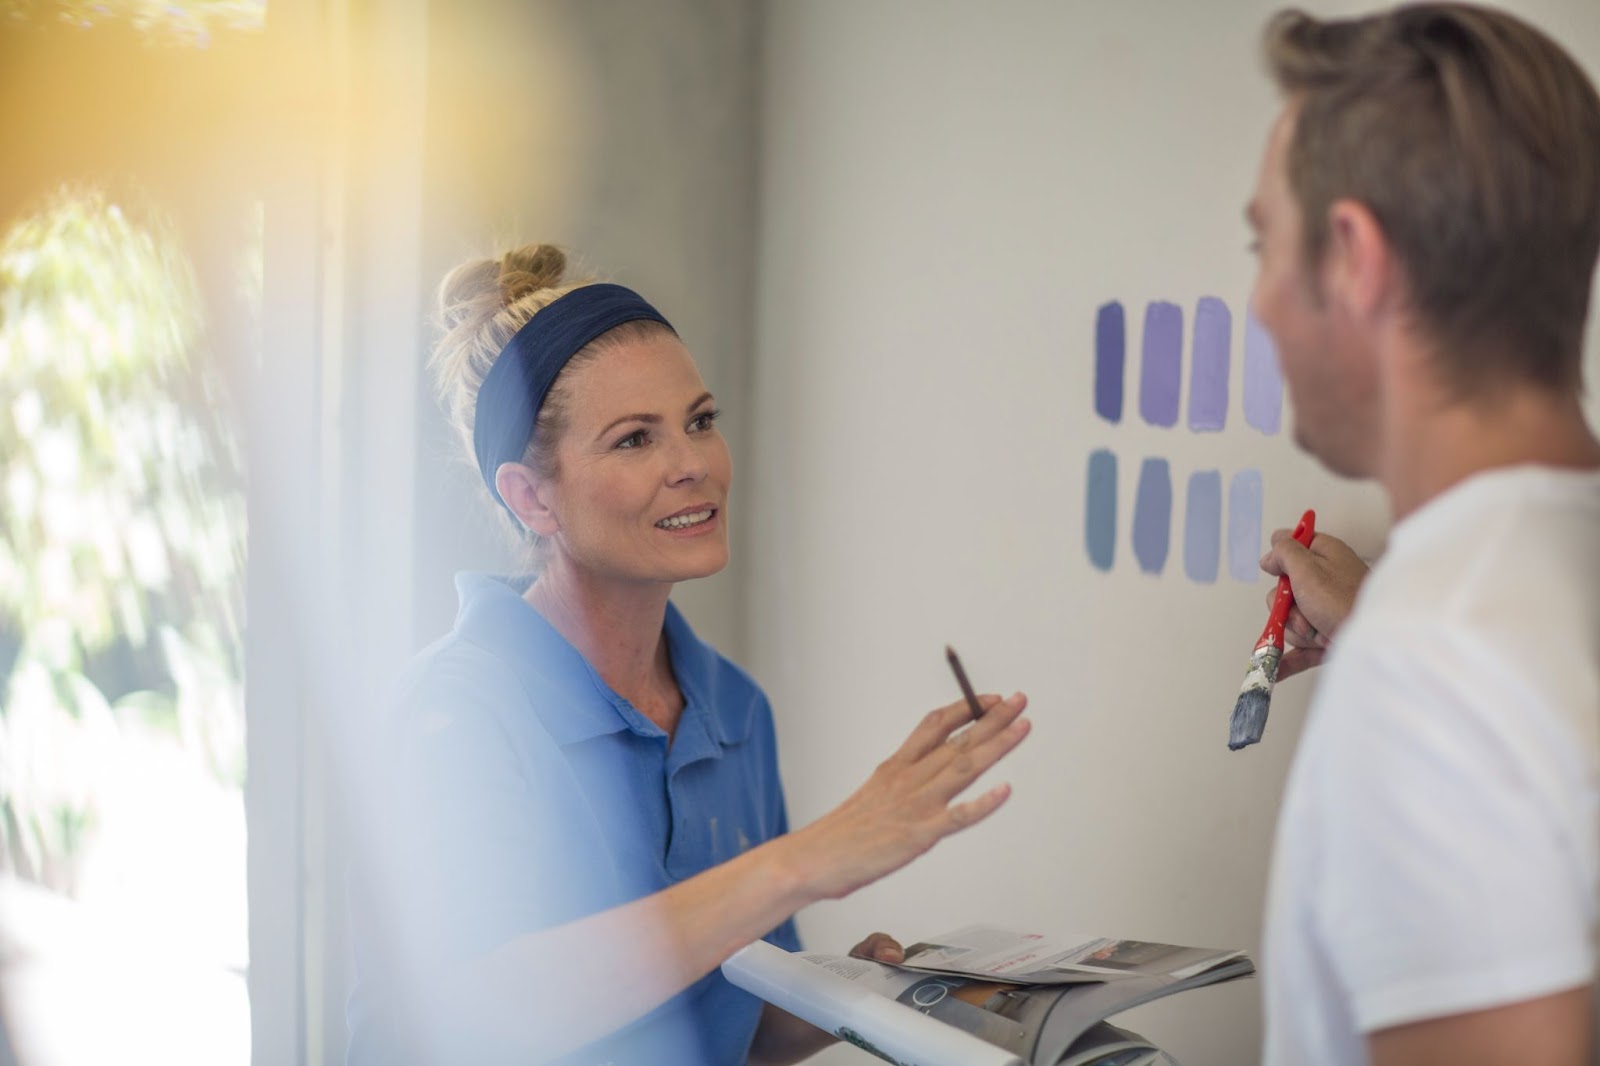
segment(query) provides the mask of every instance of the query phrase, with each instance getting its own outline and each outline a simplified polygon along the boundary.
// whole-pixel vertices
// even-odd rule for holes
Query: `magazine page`
[[[1192,975],[1193,962],[1178,967],[1192,976],[1137,972],[1136,966],[1160,967],[1158,962],[1130,960],[1128,971],[1078,980],[1026,985],[957,973],[912,970],[851,957],[815,953],[791,954],[759,941],[724,963],[723,970],[733,983],[888,1061],[914,1066],[966,1063],[1044,1066],[1133,1066],[1162,1060],[1159,1055],[1144,1055],[1151,1045],[1128,1033],[1119,1038],[1142,1044],[1097,1047],[1111,1030],[1103,1022],[1123,1011],[1171,993],[1253,974],[1254,964],[1238,951]],[[938,946],[945,951],[959,941],[999,946],[1003,939],[990,927],[976,927],[977,935],[941,937]]]
[[[1155,1061],[1154,1047],[1143,1038],[1105,1023],[1104,1018],[1169,992],[1250,972],[1248,959],[1188,980],[1163,975],[1139,976],[1113,982],[1020,986],[952,975],[911,972],[867,960],[810,953],[796,956],[869,989],[1016,1054],[1022,1060],[1044,1066],[1123,1066]]]
[[[1035,1052],[1037,1062],[1052,1063],[1062,1060],[1080,1039],[1106,1019],[1160,997],[1189,989],[1250,976],[1254,973],[1254,963],[1247,957],[1240,956],[1187,979],[1166,975],[1132,975],[1101,983],[1058,986],[1064,993],[1055,1003],[1041,1030]]]
[[[917,987],[930,985],[926,975],[900,973],[871,961],[831,956],[814,956],[812,962],[759,940],[740,950],[721,966],[730,982],[878,1057],[903,1066],[1025,1066],[1020,1057],[948,1022],[898,1000],[914,996]],[[948,990],[929,1006],[937,1006],[949,997]],[[921,997],[931,999],[931,990]]]
[[[1146,1066],[1163,1058],[1162,1054],[1143,1037],[1101,1021],[1082,1035],[1073,1045],[1065,1058],[1057,1057],[1060,1066]]]
[[[1150,942],[1082,936],[1051,936],[1017,932],[989,925],[974,925],[906,947],[904,967],[927,972],[947,973],[1027,984],[1060,984],[1115,980],[1133,976],[1165,976],[1184,980],[1243,956],[1243,952],[1172,945]]]
[[[913,972],[868,960],[815,953],[799,953],[796,957],[885,997],[1010,1052],[1025,1060],[1030,1059],[1042,1024],[1054,1003],[1056,988],[1031,990],[1008,984],[985,981],[959,976]]]

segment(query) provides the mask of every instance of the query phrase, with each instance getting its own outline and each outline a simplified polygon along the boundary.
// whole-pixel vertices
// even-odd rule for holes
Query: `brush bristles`
[[[1228,746],[1231,751],[1259,742],[1263,735],[1282,652],[1279,648],[1269,645],[1258,650],[1252,658],[1251,667],[1243,684],[1231,716]]]
[[[1263,735],[1270,705],[1270,689],[1250,688],[1239,695],[1231,716],[1228,745],[1230,750],[1236,750],[1259,742]]]

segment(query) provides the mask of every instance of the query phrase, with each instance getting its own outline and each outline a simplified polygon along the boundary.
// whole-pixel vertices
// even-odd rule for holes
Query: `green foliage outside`
[[[242,672],[244,509],[242,463],[222,379],[200,350],[204,340],[197,283],[174,235],[158,218],[139,226],[100,194],[66,191],[0,238],[0,832],[0,866],[70,892],[73,861],[95,829],[97,784],[117,769],[119,742],[132,733],[178,746],[220,780],[241,787],[244,771]]]

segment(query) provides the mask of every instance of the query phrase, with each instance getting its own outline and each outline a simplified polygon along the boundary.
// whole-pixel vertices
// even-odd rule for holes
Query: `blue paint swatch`
[[[1085,513],[1085,540],[1091,563],[1100,571],[1109,571],[1113,565],[1115,552],[1117,491],[1117,460],[1113,452],[1100,448],[1089,455]]]
[[[1140,568],[1144,573],[1159,574],[1163,569],[1168,555],[1171,523],[1172,492],[1169,465],[1165,459],[1151,458],[1143,461],[1137,485],[1132,532],[1133,549]]]
[[[1148,424],[1169,427],[1178,421],[1182,354],[1182,310],[1175,304],[1163,301],[1153,301],[1147,305],[1143,331],[1140,400],[1140,414]]]
[[[1125,354],[1125,317],[1121,302],[1113,301],[1101,306],[1097,311],[1095,334],[1095,410],[1101,417],[1114,424],[1119,422],[1122,416],[1124,398]]]
[[[1222,489],[1220,471],[1211,470],[1192,472],[1188,483],[1184,540],[1184,571],[1193,582],[1215,583],[1219,572]]]
[[[1247,313],[1244,326],[1243,403],[1245,418],[1248,424],[1263,433],[1271,435],[1280,432],[1283,385],[1277,353],[1270,337],[1252,314]]]
[[[1220,431],[1225,427],[1228,405],[1231,326],[1231,315],[1225,303],[1216,297],[1202,297],[1198,302],[1193,323],[1191,377],[1187,424],[1192,431]]]
[[[1260,470],[1246,469],[1235,473],[1230,481],[1228,515],[1228,554],[1230,575],[1237,581],[1255,583],[1260,573],[1259,564],[1262,548],[1261,528],[1263,511],[1263,482]]]

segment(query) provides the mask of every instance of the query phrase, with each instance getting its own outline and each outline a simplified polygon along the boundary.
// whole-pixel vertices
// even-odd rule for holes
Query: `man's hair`
[[[1505,13],[1460,3],[1422,3],[1350,20],[1322,21],[1293,9],[1276,14],[1264,32],[1264,52],[1271,76],[1299,111],[1288,156],[1288,180],[1303,212],[1305,253],[1312,268],[1320,263],[1328,241],[1327,210],[1338,199],[1358,200],[1372,212],[1405,269],[1414,314],[1438,348],[1442,368],[1456,387],[1474,394],[1512,377],[1561,391],[1581,388],[1582,340],[1600,234],[1600,97],[1572,58],[1543,33]]]

